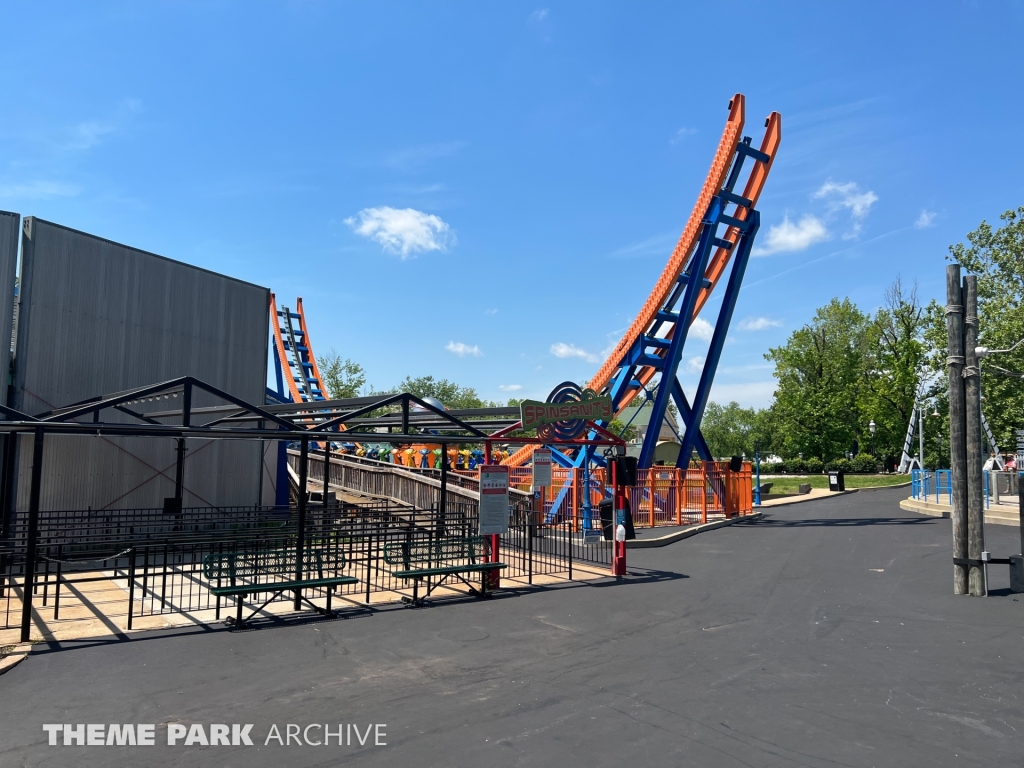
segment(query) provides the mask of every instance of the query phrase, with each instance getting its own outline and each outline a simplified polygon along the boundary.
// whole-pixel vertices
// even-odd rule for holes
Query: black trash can
[[[607,499],[599,502],[599,513],[602,531],[602,538],[607,541],[614,540],[614,530],[613,499]],[[628,495],[624,499],[625,520],[624,525],[626,533],[626,539],[631,540],[636,538],[635,530]]]
[[[829,481],[829,490],[833,492],[840,491],[845,491],[845,480],[843,471],[828,471]]]

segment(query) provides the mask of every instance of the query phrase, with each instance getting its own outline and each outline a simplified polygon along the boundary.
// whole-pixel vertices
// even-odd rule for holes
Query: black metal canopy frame
[[[187,438],[300,442],[301,453],[297,513],[297,563],[302,562],[307,501],[308,453],[311,441],[328,443],[339,440],[342,427],[345,441],[368,442],[455,444],[471,442],[488,443],[494,431],[510,443],[516,438],[504,437],[518,420],[518,408],[497,408],[445,411],[407,392],[376,397],[256,406],[189,375],[160,383],[89,399],[34,416],[0,404],[0,433],[4,438],[0,495],[0,539],[8,538],[14,509],[14,483],[17,472],[15,457],[19,434],[33,435],[33,455],[25,547],[27,560],[22,609],[22,641],[29,640],[34,584],[34,563],[37,553],[44,439],[46,435],[112,436],[169,438],[177,440],[176,494],[173,500],[181,505],[185,443]],[[193,397],[197,390],[226,403],[210,407],[193,407]],[[447,462],[441,461],[440,509],[446,504]],[[136,423],[100,420],[104,412],[131,417]],[[168,410],[152,410],[157,407],[180,397],[181,407]]]
[[[9,539],[15,504],[16,451],[19,434],[33,435],[33,454],[25,546],[27,560],[22,611],[22,641],[29,640],[34,582],[34,566],[38,543],[44,440],[46,435],[171,438],[177,441],[175,496],[166,501],[181,509],[186,439],[246,440],[299,442],[301,450],[297,512],[297,564],[302,562],[307,505],[306,492],[310,442],[328,444],[343,438],[350,442],[428,443],[435,444],[484,443],[489,455],[491,442],[540,442],[533,438],[511,436],[518,426],[519,408],[509,407],[447,411],[409,393],[337,400],[256,406],[189,375],[160,383],[93,398],[33,416],[0,404],[0,434],[4,438],[0,485],[0,540]],[[193,407],[193,397],[198,390],[224,402],[215,406]],[[441,461],[440,509],[445,509],[447,490],[447,461]],[[588,443],[621,444],[621,439],[607,433]],[[134,418],[135,422],[101,420],[105,412]],[[179,398],[181,408],[154,410]]]

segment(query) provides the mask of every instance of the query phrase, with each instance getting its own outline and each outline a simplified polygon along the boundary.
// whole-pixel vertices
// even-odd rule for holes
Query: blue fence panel
[[[952,506],[952,493],[951,470],[928,470],[912,469],[911,474],[911,494],[913,499],[929,501],[934,497],[934,502]],[[985,508],[989,509],[991,500],[991,491],[988,472],[983,472],[983,489]]]

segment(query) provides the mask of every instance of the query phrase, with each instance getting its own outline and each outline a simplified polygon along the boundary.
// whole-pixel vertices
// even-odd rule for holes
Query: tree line
[[[916,285],[908,286],[898,277],[884,292],[882,306],[873,313],[863,311],[847,298],[835,298],[816,311],[811,321],[791,334],[784,345],[769,349],[764,358],[773,363],[777,387],[772,405],[763,409],[743,408],[736,403],[708,405],[701,428],[715,456],[774,454],[787,459],[815,459],[824,465],[851,454],[873,453],[879,461],[898,462],[920,384],[925,406],[925,466],[948,466],[949,429],[946,372],[946,332],[945,302],[919,303]],[[1024,207],[1002,213],[1002,226],[994,228],[986,222],[967,235],[967,242],[950,246],[948,258],[979,277],[979,343],[992,349],[1007,349],[1024,337]],[[1010,352],[991,356],[982,364],[983,410],[1003,451],[1014,450],[1015,430],[1024,426],[1024,344]]]

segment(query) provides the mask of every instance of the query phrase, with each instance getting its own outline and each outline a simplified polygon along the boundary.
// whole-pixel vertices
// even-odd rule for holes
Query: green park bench
[[[324,576],[324,559],[321,549],[311,548],[304,552],[305,567],[302,572],[315,572],[318,577],[296,579],[296,549],[276,549],[251,552],[229,553],[215,553],[206,556],[203,561],[204,576],[209,583],[209,591],[218,598],[218,618],[220,597],[235,596],[237,605],[237,614],[234,620],[235,626],[242,627],[273,600],[286,591],[300,590],[300,598],[311,606],[314,610],[327,616],[332,616],[331,599],[335,586],[358,583],[358,579],[351,576]],[[243,621],[243,598],[248,595],[271,592],[270,598]],[[326,610],[320,608],[301,595],[301,590],[327,587]],[[332,552],[333,567],[341,571],[345,565],[344,552]]]
[[[434,589],[453,576],[466,585],[472,594],[486,598],[486,578],[481,578],[479,590],[467,579],[468,575],[478,573],[483,574],[507,568],[506,564],[498,562],[480,562],[485,550],[484,538],[480,536],[449,537],[391,542],[384,547],[384,559],[387,564],[401,569],[392,571],[393,577],[414,580],[413,598],[402,597],[404,601],[414,606],[421,605]],[[419,597],[419,583],[426,580],[427,591],[423,598]],[[432,577],[441,577],[436,581],[432,581]]]

